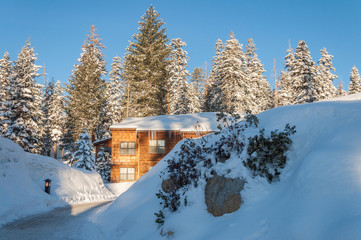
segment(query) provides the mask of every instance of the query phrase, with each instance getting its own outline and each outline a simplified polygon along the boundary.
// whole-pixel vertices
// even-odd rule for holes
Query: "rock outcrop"
[[[238,178],[233,179],[231,178],[227,178],[223,176],[219,176],[215,173],[214,177],[210,178],[207,182],[205,190],[205,199],[208,210],[208,212],[216,216],[221,216],[226,213],[230,213],[234,212],[240,208],[242,201],[240,192],[244,189],[245,180]]]

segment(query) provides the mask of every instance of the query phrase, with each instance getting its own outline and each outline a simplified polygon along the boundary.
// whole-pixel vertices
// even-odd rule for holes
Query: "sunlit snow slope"
[[[260,125],[268,131],[282,129],[287,122],[296,126],[297,133],[292,136],[293,144],[288,153],[288,163],[282,172],[280,181],[270,184],[260,178],[253,178],[243,169],[238,173],[247,179],[246,189],[241,192],[244,203],[238,211],[219,217],[214,217],[208,213],[204,200],[204,184],[190,190],[188,207],[183,207],[177,212],[167,216],[164,230],[174,232],[173,239],[273,239],[281,240],[344,239],[360,239],[361,233],[361,93],[332,101],[276,108],[259,114]],[[99,230],[92,229],[94,236],[102,236],[106,239],[161,239],[160,230],[155,222],[154,213],[161,209],[155,194],[161,186],[160,172],[167,166],[164,158],[160,163],[144,176],[114,202],[96,219],[96,223],[100,226]],[[238,167],[242,169],[241,161],[235,158],[227,160],[226,164],[233,169]],[[255,134],[254,130],[247,129],[245,133],[246,137]],[[166,157],[167,159],[179,149],[179,143],[174,150]],[[217,136],[210,136],[208,142],[217,141]]]
[[[21,147],[9,140],[4,138],[0,138],[0,225],[27,215],[43,212],[57,207],[81,203],[97,201],[104,201],[113,199],[114,195],[107,190],[98,174],[79,170],[67,166],[52,158],[37,155],[24,152]],[[48,178],[51,179],[51,194],[44,193],[44,180]]]

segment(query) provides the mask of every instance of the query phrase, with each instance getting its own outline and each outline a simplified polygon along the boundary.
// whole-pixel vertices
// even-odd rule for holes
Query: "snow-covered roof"
[[[121,122],[111,125],[110,129],[129,128],[135,128],[138,130],[169,130],[192,131],[218,131],[217,127],[218,125],[216,113],[210,112],[203,113],[199,113],[176,115],[165,115],[148,117],[138,118],[128,118]]]

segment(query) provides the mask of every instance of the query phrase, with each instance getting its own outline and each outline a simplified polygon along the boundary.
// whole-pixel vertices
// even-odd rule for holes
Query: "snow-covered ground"
[[[69,205],[91,202],[112,200],[115,196],[104,186],[100,176],[96,173],[85,171],[81,171],[63,164],[53,158],[41,156],[24,152],[18,145],[9,140],[4,138],[0,138],[0,226],[6,223],[22,217],[47,211],[57,207],[61,207]],[[51,194],[44,193],[44,180],[48,178],[51,179]]]
[[[331,101],[276,108],[259,114],[260,126],[265,128],[267,132],[277,129],[282,129],[287,122],[296,126],[297,133],[292,136],[293,144],[288,153],[288,162],[280,177],[280,181],[270,184],[260,177],[252,178],[236,157],[232,157],[220,168],[230,168],[232,173],[239,173],[249,181],[241,193],[244,203],[238,211],[218,217],[209,214],[204,200],[204,184],[192,189],[188,193],[188,206],[166,216],[164,230],[174,232],[172,239],[288,239],[300,240],[327,239],[360,239],[361,233],[361,93]],[[101,213],[94,221],[101,229],[87,229],[96,236],[102,236],[106,239],[161,239],[160,229],[156,223],[154,213],[161,209],[160,202],[155,195],[161,187],[160,172],[167,167],[164,159],[137,181],[128,191],[121,195]],[[244,133],[246,137],[256,133],[254,129],[247,129]],[[217,135],[208,136],[207,142],[217,142]],[[179,143],[166,158],[170,158],[179,148]]]
[[[114,195],[118,196],[122,194],[128,190],[135,182],[136,181],[132,181],[130,182],[112,183],[107,183],[106,186]]]

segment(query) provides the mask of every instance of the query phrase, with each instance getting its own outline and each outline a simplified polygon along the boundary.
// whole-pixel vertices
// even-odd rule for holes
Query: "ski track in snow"
[[[75,240],[84,239],[82,232],[84,225],[91,224],[91,216],[96,212],[109,203],[110,202],[95,202],[97,203],[92,203],[70,206],[72,207],[60,208],[56,209],[47,213],[22,219],[4,226],[0,230],[0,239],[3,240],[58,240]]]

